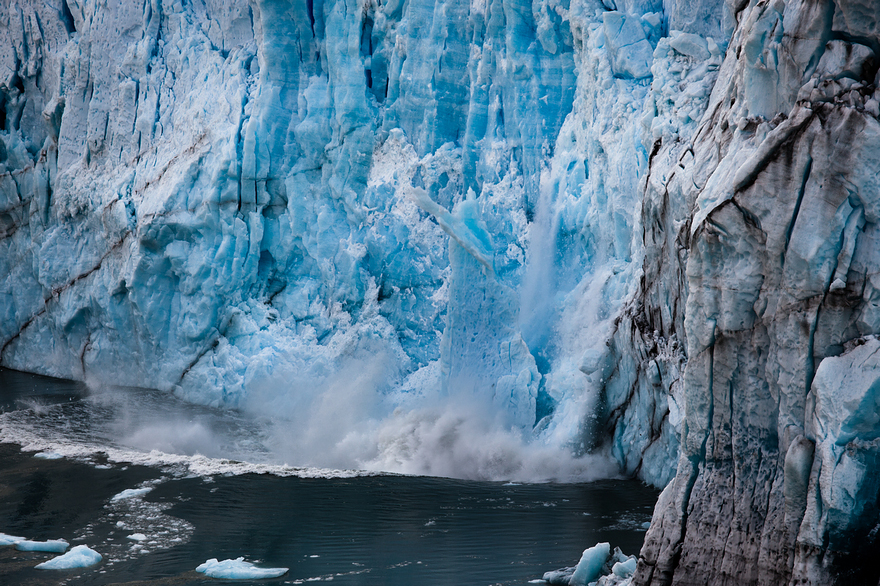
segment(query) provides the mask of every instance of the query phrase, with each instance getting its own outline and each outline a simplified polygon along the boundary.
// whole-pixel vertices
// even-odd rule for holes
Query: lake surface
[[[102,563],[91,568],[65,571],[36,570],[32,567],[53,554],[17,552],[13,547],[0,547],[0,584],[218,584],[193,570],[207,559],[243,558],[266,566],[291,568],[282,578],[256,582],[286,584],[326,581],[347,585],[450,585],[527,584],[547,571],[576,564],[583,549],[603,540],[629,554],[638,553],[658,492],[633,480],[606,480],[588,483],[517,484],[290,467],[262,460],[261,425],[231,412],[185,405],[155,391],[119,390],[112,397],[90,393],[78,383],[0,370],[0,457],[0,532],[39,540],[65,538],[73,545],[84,543],[104,555]],[[137,496],[118,498],[127,489],[144,489]]]

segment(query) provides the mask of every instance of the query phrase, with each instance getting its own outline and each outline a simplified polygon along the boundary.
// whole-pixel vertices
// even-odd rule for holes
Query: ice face
[[[609,9],[590,2],[427,2],[378,4],[346,0],[312,3],[266,2],[98,7],[69,2],[67,12],[39,3],[4,6],[0,61],[4,109],[2,199],[0,361],[10,367],[91,381],[160,388],[197,402],[280,416],[306,428],[295,451],[314,454],[316,445],[334,446],[326,460],[348,467],[406,459],[378,437],[394,409],[466,404],[517,442],[582,453],[607,445],[605,430],[614,430],[611,452],[625,469],[659,485],[671,478],[680,422],[676,383],[684,358],[681,334],[619,321],[637,287],[645,251],[637,212],[654,134],[688,136],[694,131],[713,79],[717,46],[696,29],[672,47],[661,2],[628,2]],[[373,448],[353,455],[345,441],[355,434]],[[329,428],[350,430],[328,438]]]

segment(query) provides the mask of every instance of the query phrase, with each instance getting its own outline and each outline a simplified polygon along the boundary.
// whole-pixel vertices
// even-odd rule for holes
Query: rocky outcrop
[[[683,585],[876,584],[880,571],[866,554],[877,550],[880,439],[875,386],[880,386],[874,353],[880,328],[880,246],[880,126],[878,122],[877,59],[880,9],[874,1],[780,1],[744,3],[736,13],[737,25],[698,133],[673,169],[653,166],[647,185],[662,184],[668,197],[691,209],[688,221],[675,234],[686,252],[687,298],[684,321],[688,360],[684,375],[684,418],[678,472],[661,496],[640,559],[634,584]]]

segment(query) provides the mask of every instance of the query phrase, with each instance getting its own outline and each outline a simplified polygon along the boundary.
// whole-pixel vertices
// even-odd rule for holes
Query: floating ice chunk
[[[143,496],[152,490],[152,487],[144,487],[146,488],[132,489],[127,489],[116,495],[111,498],[111,501],[117,501],[132,498]]]
[[[637,564],[636,556],[632,556],[623,562],[618,562],[613,565],[612,569],[612,573],[616,576],[624,578],[631,576],[635,572]]]
[[[33,457],[37,458],[51,460],[64,458],[61,454],[54,452],[39,452],[35,453]]]
[[[610,545],[606,543],[599,543],[584,551],[581,559],[576,567],[570,567],[544,573],[542,580],[533,582],[544,582],[554,586],[629,586],[637,565],[637,556],[627,556],[619,548],[615,548],[613,553],[610,552]]]
[[[102,555],[85,545],[77,545],[68,552],[62,555],[42,563],[35,566],[36,569],[58,570],[89,567],[98,563],[102,560]]]
[[[145,534],[141,533],[135,533],[127,536],[127,539],[135,541],[143,541],[147,540],[147,536]]]
[[[19,551],[34,551],[41,552],[62,553],[69,547],[69,543],[62,539],[57,540],[48,540],[43,542],[27,540],[19,541],[14,544]]]
[[[566,586],[570,584],[570,581],[576,567],[563,568],[563,569],[545,572],[541,581],[541,582],[545,582],[553,586]]]
[[[611,553],[610,544],[606,542],[601,542],[592,547],[585,550],[569,582],[570,586],[583,586],[597,580],[600,576],[603,568]]]
[[[26,540],[26,538],[14,536],[6,534],[0,533],[0,546],[13,545],[19,542]]]
[[[196,568],[196,571],[213,578],[237,580],[244,579],[252,579],[273,578],[281,576],[288,572],[289,568],[259,568],[249,562],[245,562],[243,556],[234,560],[230,559],[219,561],[215,558],[210,559]]]

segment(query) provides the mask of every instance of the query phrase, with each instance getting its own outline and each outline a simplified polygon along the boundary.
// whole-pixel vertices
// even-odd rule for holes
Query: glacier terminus
[[[663,489],[638,560],[617,556],[619,570],[599,583],[759,585],[878,584],[880,507],[880,2],[861,0],[8,0],[0,10],[0,366],[106,386],[141,387],[279,422],[273,432],[282,457],[294,464],[481,479],[568,480],[624,474]]]

